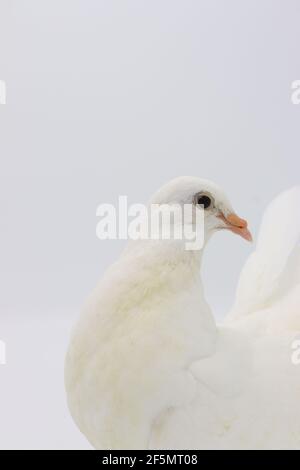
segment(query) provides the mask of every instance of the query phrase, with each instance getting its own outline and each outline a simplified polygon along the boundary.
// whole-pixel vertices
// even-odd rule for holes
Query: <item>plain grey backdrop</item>
[[[300,0],[41,0],[0,0],[0,79],[7,82],[7,105],[0,105],[0,215],[1,258],[0,338],[7,344],[7,364],[0,367],[0,448],[90,448],[74,426],[66,408],[63,385],[63,361],[69,333],[85,298],[105,269],[118,255],[125,243],[120,241],[99,241],[96,237],[96,207],[102,202],[117,202],[118,195],[128,195],[130,202],[145,202],[161,184],[178,175],[193,175],[212,179],[224,187],[239,215],[248,219],[255,236],[265,206],[280,191],[299,182],[300,124],[300,107],[291,103],[291,83],[300,78]],[[231,234],[220,233],[212,241],[205,256],[203,274],[208,299],[217,317],[222,318],[232,303],[239,272],[252,247]]]

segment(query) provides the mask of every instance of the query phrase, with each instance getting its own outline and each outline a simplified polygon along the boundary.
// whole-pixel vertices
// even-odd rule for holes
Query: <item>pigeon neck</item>
[[[202,250],[197,250],[193,251],[184,249],[184,245],[178,242],[162,241],[153,241],[143,242],[139,241],[130,243],[123,255],[123,262],[130,266],[130,270],[134,283],[139,284],[144,284],[149,291],[148,286],[153,286],[150,290],[154,292],[160,289],[153,289],[154,285],[160,287],[165,285],[169,293],[184,291],[189,287],[196,285],[198,292],[203,290],[200,276],[200,272],[202,257]]]

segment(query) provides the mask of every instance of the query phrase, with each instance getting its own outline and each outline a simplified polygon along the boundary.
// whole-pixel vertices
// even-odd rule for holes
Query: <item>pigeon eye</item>
[[[195,196],[195,202],[198,206],[199,205],[203,206],[204,209],[208,209],[212,205],[212,201],[211,197],[205,194],[201,193]]]

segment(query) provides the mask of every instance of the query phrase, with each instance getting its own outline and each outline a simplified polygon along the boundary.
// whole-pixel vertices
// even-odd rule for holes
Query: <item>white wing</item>
[[[300,185],[281,193],[269,206],[265,212],[259,233],[256,250],[250,255],[242,271],[238,285],[235,304],[227,319],[229,321],[238,320],[246,316],[253,315],[263,310],[268,312],[268,316],[279,321],[281,325],[292,329],[300,329],[300,247],[299,243],[300,235]]]

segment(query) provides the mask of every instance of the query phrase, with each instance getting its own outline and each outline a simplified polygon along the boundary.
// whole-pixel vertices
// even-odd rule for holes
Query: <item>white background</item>
[[[0,105],[0,238],[1,311],[0,338],[7,342],[7,366],[0,366],[0,448],[90,448],[73,423],[66,408],[63,384],[63,362],[70,329],[86,296],[106,268],[118,255],[124,242],[100,242],[95,235],[97,206],[102,202],[116,202],[119,194],[128,194],[130,202],[145,202],[159,186],[174,176],[193,175],[212,179],[224,187],[238,213],[248,219],[255,235],[265,206],[277,193],[299,181],[300,107],[291,103],[291,83],[300,78],[300,4],[298,0],[88,0],[0,0],[0,79],[7,81],[7,105]],[[205,259],[203,276],[208,298],[217,317],[224,315],[232,303],[238,274],[251,248],[241,239],[221,232],[210,244]]]

